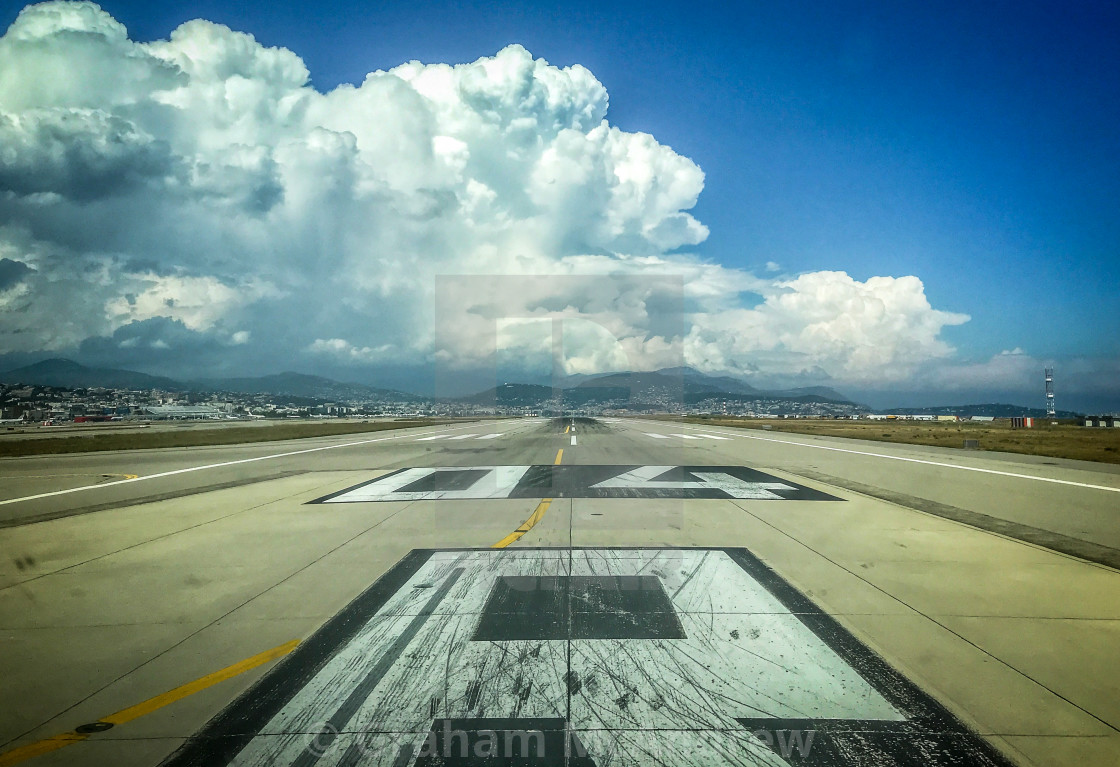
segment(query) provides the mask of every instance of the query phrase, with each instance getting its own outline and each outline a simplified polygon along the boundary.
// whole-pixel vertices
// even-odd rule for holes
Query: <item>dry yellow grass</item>
[[[723,426],[760,429],[767,425],[774,431],[778,431],[902,443],[962,448],[964,440],[979,440],[980,450],[997,451],[1120,464],[1120,428],[1087,428],[1065,420],[1054,427],[1049,421],[1037,420],[1033,429],[1012,429],[1008,419],[984,423],[958,422],[871,421],[779,419],[687,418],[689,422]]]

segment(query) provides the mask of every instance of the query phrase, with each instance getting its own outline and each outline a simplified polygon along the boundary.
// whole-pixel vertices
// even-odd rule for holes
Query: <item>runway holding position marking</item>
[[[415,550],[164,762],[167,767],[194,765],[445,765],[506,764],[533,765],[833,765],[1007,765],[1003,758],[745,549],[597,549]]]
[[[842,500],[833,496],[750,468],[734,466],[650,466],[537,465],[527,466],[428,467],[403,469],[315,500],[313,503],[339,503],[462,499],[563,497],[574,498],[687,498],[777,500]]]

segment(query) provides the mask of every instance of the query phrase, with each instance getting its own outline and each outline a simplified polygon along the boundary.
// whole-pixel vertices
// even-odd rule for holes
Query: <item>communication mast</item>
[[[1046,414],[1050,419],[1056,417],[1056,410],[1053,385],[1053,368],[1044,368],[1045,380]]]

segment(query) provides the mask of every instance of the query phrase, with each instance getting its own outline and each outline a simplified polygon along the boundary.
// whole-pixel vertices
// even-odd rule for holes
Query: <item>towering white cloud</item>
[[[861,283],[840,272],[762,278],[683,254],[706,239],[708,230],[690,214],[705,183],[699,166],[645,134],[624,132],[607,123],[608,95],[602,84],[583,66],[554,67],[516,44],[468,65],[406,63],[323,94],[313,89],[303,60],[287,49],[262,47],[252,36],[198,19],[182,25],[165,41],[134,43],[123,26],[92,3],[51,2],[25,8],[0,43],[0,352],[52,349],[139,350],[171,358],[179,347],[224,349],[271,366],[415,364],[433,359],[433,292],[437,275],[540,275],[532,288],[460,298],[463,319],[449,364],[468,366],[487,350],[474,346],[495,312],[527,319],[560,313],[591,321],[604,332],[572,333],[568,343],[570,372],[592,372],[595,367],[652,366],[681,358],[703,368],[785,373],[809,368],[843,380],[905,374],[926,360],[950,354],[939,330],[968,318],[931,309],[917,277],[877,277]],[[659,326],[660,289],[625,280],[601,280],[594,289],[559,290],[547,275],[680,275],[683,326]],[[761,305],[741,309],[743,293],[758,293]]]

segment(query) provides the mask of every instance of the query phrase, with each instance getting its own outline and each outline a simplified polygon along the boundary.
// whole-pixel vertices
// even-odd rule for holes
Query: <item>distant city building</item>
[[[151,405],[142,408],[142,414],[155,419],[201,419],[222,418],[227,411],[212,405]]]

